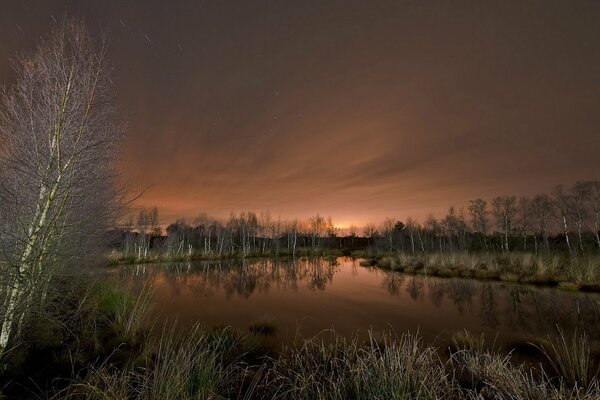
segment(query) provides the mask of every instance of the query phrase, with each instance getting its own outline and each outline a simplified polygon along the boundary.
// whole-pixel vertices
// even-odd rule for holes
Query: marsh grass
[[[549,377],[541,368],[513,362],[511,353],[503,352],[493,344],[487,345],[483,336],[475,336],[465,331],[452,336],[449,359],[442,359],[437,348],[423,344],[417,334],[385,335],[378,341],[372,334],[367,342],[355,338],[345,338],[332,331],[283,347],[279,353],[256,358],[250,364],[244,352],[246,336],[228,329],[207,331],[198,326],[184,332],[173,325],[149,338],[145,349],[135,362],[119,367],[108,362],[88,368],[81,378],[54,398],[83,399],[164,399],[168,400],[237,398],[242,399],[536,399],[598,399],[600,395],[597,371],[575,367],[580,375],[587,370],[585,384],[568,377],[573,364],[556,371],[563,375]],[[568,357],[578,360],[589,353],[575,350],[569,341],[565,341],[555,349],[560,352],[578,352]],[[586,342],[581,336],[572,343],[581,350]]]
[[[561,373],[571,373],[566,369],[571,368],[571,364],[565,366],[562,358],[579,358],[580,355],[570,353],[580,351],[582,347],[575,349],[571,346],[562,347],[563,353],[558,356],[547,353],[557,365],[563,365],[564,369],[556,370],[560,374],[555,377],[550,377],[541,365],[533,366],[523,363],[514,363],[511,352],[502,352],[493,342],[491,346],[486,346],[484,336],[475,336],[466,331],[457,333],[453,336],[448,365],[453,374],[455,381],[461,388],[461,397],[472,398],[517,399],[600,399],[600,391],[598,371],[593,372],[586,368],[587,378],[585,386],[570,379]],[[574,335],[577,346],[587,342],[582,335]],[[565,340],[560,331],[558,337],[553,337],[550,341]]]
[[[444,277],[459,277],[539,284],[591,291],[600,291],[600,257],[593,255],[584,255],[570,256],[563,254],[542,253],[538,254],[521,252],[503,253],[493,253],[487,252],[475,253],[461,252],[418,254],[413,255],[407,253],[399,252],[374,255],[370,255],[368,259],[361,261],[360,265],[365,267],[376,266],[384,269]]]
[[[593,356],[592,349],[589,338],[585,333],[578,333],[577,330],[571,335],[566,334],[558,328],[558,335],[547,336],[547,342],[538,346],[548,359],[554,370],[557,375],[566,381],[568,385],[575,387],[587,388],[592,384],[598,384],[597,380],[600,373],[600,363],[597,356]]]
[[[128,287],[124,282],[94,282],[89,288],[80,307],[88,312],[88,316],[94,320],[98,321],[111,328],[119,336],[125,338],[133,338],[139,333],[145,330],[149,322],[149,317],[152,305],[151,299],[152,289],[152,281],[147,281],[140,287]]]
[[[434,348],[424,346],[417,336],[405,334],[397,338],[386,337],[383,341],[376,341],[372,336],[368,344],[361,343],[357,338],[347,339],[332,333],[328,340],[318,337],[306,340],[298,347],[285,347],[280,356],[273,360],[273,364],[263,384],[263,388],[266,398],[279,399],[397,399],[420,398],[441,398],[454,390],[451,379],[445,370]]]
[[[225,398],[224,395],[235,395],[236,391],[230,392],[236,386],[236,382],[243,374],[243,363],[227,360],[229,351],[234,344],[229,334],[215,335],[204,333],[198,325],[183,334],[175,324],[168,328],[163,329],[158,337],[150,339],[138,365],[133,364],[125,368],[118,368],[106,363],[97,368],[91,368],[81,382],[71,385],[67,390],[60,394],[60,398],[93,399],[134,399],[169,400]]]
[[[188,253],[184,254],[176,255],[158,251],[150,251],[145,257],[139,257],[125,254],[121,251],[114,249],[107,253],[107,265],[124,265],[154,263],[166,263],[190,261],[208,261],[233,260],[263,258],[291,258],[314,257],[322,257],[328,260],[334,260],[338,257],[350,256],[357,257],[367,253],[363,252],[354,252],[348,249],[326,249],[299,248],[293,253],[284,248],[277,251],[268,250],[266,251],[255,251],[243,253],[239,252],[231,253],[222,253],[220,254],[215,252],[207,253],[195,249]]]

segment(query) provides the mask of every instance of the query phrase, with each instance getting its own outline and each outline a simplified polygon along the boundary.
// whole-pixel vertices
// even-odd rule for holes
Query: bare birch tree
[[[441,226],[439,222],[434,215],[430,214],[427,218],[425,224],[425,228],[429,230],[432,235],[431,248],[432,252],[435,251],[435,239],[437,239],[437,244],[440,252],[443,252],[442,239],[441,230],[442,230]]]
[[[502,248],[506,251],[510,251],[509,244],[509,236],[513,226],[515,216],[517,212],[516,203],[516,196],[497,196],[492,201],[492,213],[495,217],[498,229],[501,231],[503,240]]]
[[[531,228],[532,200],[527,196],[521,196],[518,201],[518,224],[521,234],[523,241],[523,251],[527,251],[527,240],[529,233],[530,235]],[[536,250],[537,253],[537,247]]]
[[[374,239],[378,237],[379,233],[377,229],[375,224],[371,222],[370,222],[365,225],[363,232],[364,236],[370,239]]]
[[[554,189],[551,194],[553,202],[553,214],[552,214],[560,227],[565,238],[569,254],[573,253],[569,235],[569,226],[570,214],[572,209],[573,197],[565,191],[562,185],[557,185]]]
[[[571,198],[572,200],[571,204],[572,208],[571,212],[577,232],[579,252],[584,253],[584,246],[583,233],[588,215],[587,203],[591,195],[592,188],[589,182],[577,182],[573,187],[571,191],[572,195]]]
[[[538,229],[539,234],[543,241],[546,252],[550,250],[548,237],[550,228],[550,217],[552,214],[552,202],[550,198],[547,194],[537,194],[532,201],[532,214]]]
[[[0,344],[0,354],[16,340],[33,307],[43,303],[57,267],[84,266],[96,259],[104,247],[99,239],[115,219],[118,204],[113,161],[118,151],[122,130],[113,105],[112,86],[105,60],[106,46],[97,47],[83,22],[66,20],[61,27],[29,54],[18,58],[14,64],[17,75],[16,85],[3,91],[0,113],[0,207],[2,223],[0,237],[2,248],[2,296]]]
[[[392,218],[387,217],[389,218],[384,219],[381,229],[382,236],[383,235],[386,239],[386,240],[388,247],[388,251],[392,251],[394,247],[394,243],[393,241],[395,230],[395,220]]]
[[[590,200],[591,206],[594,216],[594,220],[595,236],[599,251],[600,249],[600,181],[591,181],[590,184]]]
[[[482,247],[487,250],[487,240],[486,240],[488,228],[488,216],[489,212],[487,208],[487,202],[480,198],[475,200],[471,200],[468,209],[469,213],[471,217],[471,223],[475,233],[481,238],[482,242]]]

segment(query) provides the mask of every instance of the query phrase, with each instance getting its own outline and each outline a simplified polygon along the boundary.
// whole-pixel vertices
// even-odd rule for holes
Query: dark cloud
[[[545,190],[555,183],[600,177],[597,150],[600,146],[600,76],[600,4],[591,2],[561,2],[285,1],[68,1],[8,1],[0,17],[0,76],[6,84],[12,80],[7,57],[32,46],[63,12],[84,16],[94,29],[111,27],[111,52],[120,104],[129,121],[129,138],[124,150],[123,170],[143,187],[152,186],[139,204],[158,204],[166,220],[178,216],[191,217],[202,211],[223,216],[236,209],[270,210],[283,216],[302,216],[320,211],[343,223],[362,223],[388,215],[424,217],[429,211],[439,213],[452,203],[463,206],[469,198],[512,192],[518,194]]]

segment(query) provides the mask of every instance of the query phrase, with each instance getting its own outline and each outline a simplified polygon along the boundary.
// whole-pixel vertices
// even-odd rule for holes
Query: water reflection
[[[332,281],[334,275],[339,268],[338,260],[325,260],[321,258],[299,260],[269,260],[265,259],[247,260],[231,260],[204,262],[194,262],[152,265],[136,265],[131,273],[125,267],[121,272],[122,276],[133,278],[138,281],[142,278],[159,278],[161,285],[167,285],[174,294],[179,294],[183,287],[190,290],[199,296],[210,296],[219,290],[223,290],[229,299],[235,296],[243,298],[248,298],[255,293],[267,293],[273,287],[287,290],[296,291],[300,283],[312,290],[325,290]]]
[[[254,320],[268,318],[291,332],[302,322],[302,333],[309,335],[333,327],[345,334],[359,330],[392,328],[398,332],[417,329],[426,337],[436,337],[440,332],[464,329],[495,335],[508,340],[516,335],[523,337],[543,336],[558,326],[567,331],[585,330],[593,337],[600,337],[600,296],[591,294],[569,293],[550,288],[462,279],[447,279],[407,275],[387,271],[359,267],[357,261],[348,259],[328,260],[319,258],[295,260],[244,260],[213,262],[182,263],[167,265],[142,265],[122,268],[120,274],[130,282],[141,283],[152,278],[155,286],[161,315],[168,316],[176,315],[184,321],[203,321],[209,324],[223,324],[245,327]]]

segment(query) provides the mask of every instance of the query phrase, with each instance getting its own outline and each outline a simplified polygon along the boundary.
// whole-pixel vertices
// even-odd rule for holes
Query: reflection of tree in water
[[[438,309],[441,305],[444,297],[444,295],[447,290],[447,286],[444,281],[436,279],[428,279],[427,282],[427,286],[428,296],[431,301]]]
[[[596,295],[567,293],[554,289],[522,285],[459,279],[447,279],[409,275],[387,271],[379,271],[382,277],[382,288],[394,296],[401,296],[415,300],[426,298],[437,307],[456,307],[460,313],[465,313],[473,304],[474,295],[479,318],[487,326],[493,328],[503,326],[524,334],[544,336],[555,331],[557,325],[569,332],[576,328],[586,331],[592,339],[600,340],[600,297]],[[276,288],[295,292],[300,286],[312,290],[326,290],[339,268],[337,264],[320,259],[284,260],[261,260],[179,263],[168,265],[138,265],[120,270],[121,275],[131,283],[133,288],[149,279],[153,279],[157,285],[167,289],[169,293],[176,294],[187,289],[197,296],[210,296],[220,291],[230,298],[236,296],[247,298],[257,292],[267,292]]]
[[[557,327],[568,332],[576,329],[581,332],[585,330],[592,340],[600,341],[600,299],[597,295],[593,295],[577,293],[566,293],[554,290],[534,289],[535,295],[530,296],[530,302],[532,311],[532,315],[545,316],[542,318],[536,318],[537,323],[536,328],[543,335],[557,331]]]
[[[574,299],[572,308],[574,308],[577,312],[572,314],[577,315],[578,321],[595,339],[600,340],[600,297],[594,297],[586,295],[584,296],[578,296]]]
[[[416,300],[423,296],[422,295],[423,283],[423,279],[419,277],[420,278],[418,278],[414,276],[409,281],[407,285],[406,291],[407,291],[412,299]]]
[[[457,280],[451,279],[448,284],[448,296],[453,302],[457,307],[459,313],[463,314],[465,309],[465,305],[471,305],[473,296],[477,293],[477,282],[466,280]]]
[[[257,275],[251,272],[248,273],[242,270],[227,274],[223,276],[223,287],[228,298],[230,298],[237,294],[239,296],[243,298],[248,298],[255,290],[259,284],[258,282]]]
[[[122,273],[132,281],[140,281],[142,276],[156,275],[159,279],[160,284],[168,288],[170,292],[176,295],[181,293],[184,288],[199,296],[209,296],[222,289],[227,297],[239,296],[246,299],[256,292],[266,293],[274,287],[295,291],[303,281],[310,290],[323,290],[333,281],[333,276],[337,270],[337,263],[318,259],[290,260],[275,260],[259,259],[257,260],[241,260],[192,263],[174,263],[169,265],[151,266],[150,265],[135,269],[132,275],[124,268]]]
[[[535,295],[530,296],[528,303],[532,310],[532,313],[538,316],[542,315],[546,318],[536,318],[537,322],[535,328],[545,334],[555,331],[557,326],[561,327],[570,324],[570,322],[577,323],[572,312],[572,305],[569,297],[557,291],[538,290],[534,290]],[[574,328],[576,324],[571,327]]]
[[[398,295],[403,284],[406,275],[393,272],[385,271],[382,286],[384,288],[392,295]]]
[[[324,262],[319,258],[307,262],[308,266],[308,288],[313,289],[324,290],[328,284],[332,282],[333,276],[336,272],[337,262]]]
[[[480,317],[485,325],[494,328],[498,327],[500,325],[500,321],[498,317],[497,303],[494,289],[492,285],[488,283],[481,283],[480,296],[481,303],[480,308]]]
[[[527,306],[527,301],[532,295],[531,290],[528,286],[510,285],[505,288],[506,296],[506,309],[505,313],[506,319],[506,325],[514,331],[521,329],[525,329],[527,331],[531,331],[531,322],[533,319],[530,311]]]
[[[444,300],[447,295],[448,304],[453,304],[462,315],[472,304],[475,296],[478,302],[478,315],[483,324],[493,329],[505,326],[512,331],[528,335],[545,336],[556,331],[557,326],[567,332],[571,332],[575,329],[587,332],[591,339],[600,342],[600,296],[592,294],[568,293],[549,288],[539,288],[525,285],[458,279],[446,279],[416,276],[406,279],[407,275],[395,272],[385,272],[382,285],[391,295],[401,296],[406,292],[414,301],[425,296],[437,307],[444,307]],[[406,285],[404,293],[402,287],[406,281]]]

